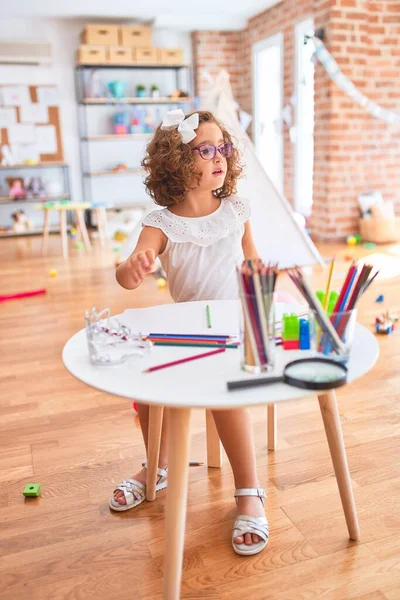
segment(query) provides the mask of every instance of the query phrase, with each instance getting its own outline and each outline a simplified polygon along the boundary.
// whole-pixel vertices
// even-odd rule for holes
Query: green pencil
[[[212,326],[211,321],[211,317],[210,308],[208,304],[206,307],[207,326],[209,328],[213,327]]]
[[[166,342],[155,342],[153,346],[166,346],[187,347],[191,347],[218,348],[216,349],[223,348],[238,348],[238,344],[219,344],[213,343],[209,344],[205,343],[194,343]]]

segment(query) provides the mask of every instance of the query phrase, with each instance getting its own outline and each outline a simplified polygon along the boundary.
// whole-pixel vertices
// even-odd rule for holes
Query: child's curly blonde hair
[[[177,129],[162,130],[159,124],[152,139],[148,145],[146,155],[142,162],[142,166],[147,173],[145,183],[148,193],[154,200],[156,204],[167,207],[183,201],[188,193],[193,175],[197,177],[200,183],[201,173],[195,171],[194,160],[194,154],[190,145],[183,142],[180,134]],[[233,146],[232,155],[227,159],[227,172],[223,186],[213,192],[216,197],[222,199],[235,194],[237,181],[242,172],[238,150]],[[199,126],[203,123],[214,123],[221,129],[223,137],[225,143],[232,143],[232,138],[230,134],[220,121],[216,119],[212,113],[207,111],[198,111],[199,119]]]

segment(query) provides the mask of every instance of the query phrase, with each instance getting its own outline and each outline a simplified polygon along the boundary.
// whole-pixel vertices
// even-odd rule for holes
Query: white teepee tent
[[[302,266],[318,263],[323,264],[321,256],[311,240],[293,216],[293,211],[287,200],[280,195],[268,177],[256,154],[254,145],[242,128],[237,115],[237,104],[234,99],[229,79],[229,74],[223,70],[212,84],[212,92],[202,107],[205,110],[211,110],[233,135],[240,150],[244,167],[244,177],[238,181],[238,195],[250,199],[252,212],[251,224],[256,247],[263,260],[279,262],[280,268],[286,268],[297,265]]]
[[[278,262],[280,268],[309,265],[317,263],[323,264],[323,260],[311,240],[295,219],[290,204],[277,191],[268,177],[256,154],[254,146],[247,134],[243,132],[237,115],[237,105],[234,99],[229,79],[229,75],[226,71],[222,71],[215,81],[210,82],[210,94],[202,109],[212,111],[226,126],[235,138],[242,156],[242,162],[244,166],[244,177],[239,181],[237,194],[250,200],[252,213],[251,221],[254,240],[260,256],[266,261],[273,261]],[[141,231],[141,223],[139,223],[124,244],[121,250],[121,258],[126,259],[134,249]]]

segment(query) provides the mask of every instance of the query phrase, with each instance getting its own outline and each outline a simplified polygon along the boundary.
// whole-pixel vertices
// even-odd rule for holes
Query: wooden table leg
[[[206,429],[207,451],[207,466],[210,468],[221,468],[223,463],[223,459],[222,446],[215,423],[213,418],[212,411],[206,409]]]
[[[269,404],[267,410],[267,445],[269,451],[275,451],[277,444],[277,404]]]
[[[354,497],[347,459],[338,409],[334,389],[326,393],[318,395],[319,403],[334,469],[337,481],[350,538],[354,540],[360,539],[360,533]]]
[[[60,227],[61,231],[62,249],[62,253],[65,261],[68,257],[68,244],[67,221],[67,211],[65,210],[60,210]]]
[[[163,420],[163,407],[155,406],[149,406],[149,421],[148,440],[147,473],[146,497],[148,501],[154,501],[156,494],[157,471],[159,459],[159,455]]]
[[[189,440],[190,418],[190,408],[170,408],[168,412],[168,456],[169,462],[168,473],[168,486],[165,535],[164,588],[164,600],[179,600],[182,570],[187,499],[187,493],[189,464]]]
[[[82,209],[78,209],[74,212],[76,212],[77,218],[79,225],[79,227],[85,247],[86,250],[89,251],[91,250],[91,245],[89,237],[84,218],[83,210]]]
[[[104,229],[102,216],[101,212],[101,208],[97,207],[95,210],[97,223],[97,227],[99,238],[101,248],[105,245],[104,234]]]
[[[44,255],[46,254],[50,226],[49,228],[50,210],[45,208],[44,213],[44,217],[43,232],[42,243],[41,254]]]

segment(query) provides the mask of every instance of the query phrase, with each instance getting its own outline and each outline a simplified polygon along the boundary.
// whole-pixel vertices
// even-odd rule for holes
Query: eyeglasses
[[[206,144],[198,146],[192,148],[192,150],[197,150],[201,158],[205,160],[211,160],[215,158],[217,150],[223,157],[228,158],[232,155],[233,147],[232,143],[225,143],[217,147],[211,144]]]

